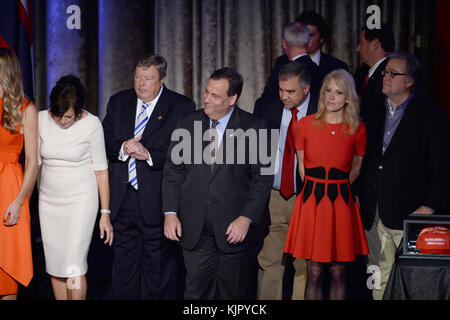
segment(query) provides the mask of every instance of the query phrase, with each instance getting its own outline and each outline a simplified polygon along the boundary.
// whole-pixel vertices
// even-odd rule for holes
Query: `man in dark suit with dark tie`
[[[186,269],[185,299],[201,300],[206,299],[256,299],[257,259],[256,248],[268,227],[268,217],[264,217],[264,207],[269,195],[273,179],[273,171],[262,165],[260,145],[269,143],[266,121],[237,107],[236,102],[241,93],[243,82],[242,76],[231,68],[223,68],[213,72],[209,79],[203,95],[204,109],[185,116],[180,120],[174,133],[176,137],[183,137],[181,142],[173,141],[170,148],[164,170],[163,187],[163,210],[165,214],[165,234],[170,240],[181,241]]]
[[[419,83],[420,65],[415,56],[410,53],[396,53],[390,55],[383,71],[383,80],[382,91],[385,96],[385,102],[379,107],[383,116],[373,124],[373,128],[368,135],[366,154],[361,171],[358,196],[361,209],[361,215],[365,228],[370,251],[368,264],[380,267],[380,287],[373,288],[373,297],[377,300],[382,299],[384,291],[403,233],[403,220],[411,214],[433,214],[443,209],[449,186],[449,130],[447,116],[444,111],[422,97],[416,92]]]
[[[282,44],[286,57],[276,61],[273,69],[263,93],[259,99],[255,103],[255,108],[266,108],[273,103],[274,100],[279,100],[278,89],[278,74],[281,66],[291,61],[295,61],[299,63],[304,64],[311,77],[310,92],[317,97],[321,87],[323,76],[318,65],[313,62],[310,57],[308,51],[308,46],[310,39],[310,34],[306,25],[298,22],[294,22],[287,25],[283,30]]]
[[[382,92],[382,87],[383,77],[381,73],[384,69],[387,63],[386,56],[395,49],[395,40],[393,32],[390,26],[383,23],[380,29],[369,29],[366,27],[363,28],[359,36],[359,42],[356,50],[357,50],[364,64],[356,70],[354,77],[357,91],[360,97],[360,113],[361,117],[365,123],[368,131],[370,131],[372,125],[383,113],[382,108],[384,100],[384,96]]]
[[[298,173],[294,141],[295,123],[305,116],[317,112],[317,98],[309,93],[311,76],[303,65],[296,62],[290,62],[281,67],[279,74],[279,94],[280,100],[274,101],[273,105],[268,108],[257,107],[253,113],[266,119],[270,129],[279,130],[280,134],[277,144],[276,169],[269,204],[266,208],[269,212],[271,221],[270,232],[265,238],[263,247],[258,256],[260,268],[258,280],[258,300],[282,300],[285,287],[283,291],[283,279],[285,268],[282,262],[284,246],[290,219],[297,193],[302,190],[302,181]],[[306,266],[305,261],[297,258],[294,262],[296,273],[293,289],[292,299],[300,300],[304,298],[304,294],[306,279]]]
[[[176,266],[169,248],[169,243],[163,233],[164,216],[161,209],[161,188],[163,168],[171,135],[180,116],[195,110],[195,104],[191,99],[170,90],[164,84],[167,67],[167,61],[162,56],[143,54],[135,63],[134,88],[119,92],[110,98],[103,123],[107,156],[109,161],[109,177],[111,193],[111,218],[114,230],[114,240],[113,247],[114,257],[112,279],[115,298],[120,299],[175,299],[176,279]]]

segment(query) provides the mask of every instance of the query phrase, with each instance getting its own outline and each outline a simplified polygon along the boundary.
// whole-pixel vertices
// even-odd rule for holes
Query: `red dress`
[[[351,136],[343,132],[341,124],[325,124],[316,128],[313,125],[315,114],[302,118],[299,122],[296,129],[295,141],[296,149],[304,151],[305,180],[301,193],[297,196],[289,227],[284,251],[297,258],[308,259],[318,262],[347,261],[354,261],[356,255],[367,255],[369,251],[358,207],[351,193],[348,177],[354,155],[364,156],[366,145],[366,128],[361,122],[356,132]]]
[[[22,168],[18,161],[24,141],[24,135],[18,132],[14,134],[4,128],[0,122],[0,212],[1,216],[0,223],[0,295],[17,294],[17,282],[27,287],[33,275],[32,258],[30,234],[30,222],[28,198],[26,198],[20,210],[20,216],[16,225],[12,226],[5,226],[3,222],[3,217],[7,208],[18,194],[23,180],[23,173]],[[3,112],[2,101],[0,97],[0,119]],[[24,109],[30,102],[26,100],[24,104]],[[19,125],[15,129],[20,130]]]

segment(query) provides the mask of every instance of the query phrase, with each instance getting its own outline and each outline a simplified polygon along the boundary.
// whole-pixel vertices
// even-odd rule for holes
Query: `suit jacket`
[[[284,105],[278,100],[269,106],[265,105],[261,105],[255,106],[254,114],[266,119],[269,127],[269,129],[275,129],[279,130],[281,125],[283,111]],[[310,94],[310,99],[306,115],[310,115],[317,112],[318,102],[318,98]],[[301,192],[302,186],[302,181],[298,172],[298,168],[295,168],[296,176],[296,186],[297,194]]]
[[[139,189],[138,196],[140,206],[144,221],[148,224],[153,225],[161,224],[164,220],[161,210],[161,185],[163,168],[172,133],[180,116],[184,114],[195,110],[195,104],[191,99],[168,89],[164,86],[163,90],[158,101],[144,130],[140,142],[149,152],[154,166],[149,166],[146,161],[136,160],[136,166]],[[124,141],[133,138],[134,134],[137,100],[137,96],[133,88],[118,93],[111,97],[107,106],[107,113],[103,121],[106,151],[109,162],[109,169],[111,218],[114,220],[120,209],[128,184],[128,160],[124,162],[118,159],[120,149]]]
[[[229,157],[231,153],[227,149],[233,142],[234,148],[234,164],[216,164],[212,175],[207,163],[194,164],[194,150],[195,142],[189,143],[190,159],[180,164],[174,164],[171,158],[171,152],[178,142],[172,142],[164,169],[163,186],[163,212],[176,211],[182,226],[181,246],[186,249],[191,250],[195,248],[201,236],[205,221],[206,215],[213,215],[215,239],[219,250],[225,253],[232,253],[247,250],[258,245],[264,233],[268,231],[268,217],[264,217],[264,207],[269,195],[273,181],[273,175],[262,175],[260,170],[263,167],[259,160],[254,165],[249,160],[249,144],[247,140],[245,155],[245,164],[237,164],[237,134],[231,136],[225,132],[217,154],[223,152]],[[236,105],[227,125],[227,129],[263,129],[268,128],[265,120],[239,109]],[[194,129],[196,125],[201,126],[203,133],[210,128],[210,121],[202,109],[182,117],[177,127],[190,133],[192,138],[201,141],[202,134],[195,136]],[[244,241],[237,244],[229,244],[226,240],[226,231],[230,223],[239,216],[245,216],[253,221]],[[204,149],[211,142],[207,141],[202,143]]]
[[[348,71],[348,67],[346,63],[336,58],[321,51],[321,56],[319,65],[319,69],[320,69],[323,76],[324,77],[329,73],[332,71],[340,69],[344,69],[344,70]]]
[[[384,155],[382,153],[384,126],[385,120],[375,123],[372,131],[368,133],[368,143],[360,177],[359,194],[363,222],[366,229],[370,229],[374,220],[376,204],[378,203],[380,217],[384,225],[393,229],[403,229],[403,220],[412,212],[422,205],[430,207],[438,211],[442,208],[447,195],[449,184],[449,135],[447,117],[444,111],[418,95],[415,95],[410,101],[404,114]],[[380,106],[385,114],[386,110]]]
[[[371,130],[375,122],[384,121],[383,115],[384,113],[384,101],[385,97],[382,91],[383,81],[383,77],[381,73],[384,70],[388,60],[386,58],[376,69],[368,81],[360,97],[360,115],[367,128],[368,132]],[[370,68],[366,64],[356,70],[354,78],[357,92],[360,93],[365,78]]]

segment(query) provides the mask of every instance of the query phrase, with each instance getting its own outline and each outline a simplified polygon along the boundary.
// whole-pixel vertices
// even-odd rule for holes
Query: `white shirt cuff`
[[[124,142],[121,147],[121,149],[120,149],[118,158],[119,160],[124,162],[127,161],[127,160],[129,156],[130,155],[125,155],[123,149],[123,147],[125,142]]]
[[[148,158],[147,162],[149,166],[153,166],[153,162],[150,154],[148,151],[148,155],[149,159]]]

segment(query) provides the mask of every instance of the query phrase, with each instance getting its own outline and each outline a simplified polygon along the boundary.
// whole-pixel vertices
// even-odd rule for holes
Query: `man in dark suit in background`
[[[113,252],[114,256],[112,280],[115,298],[120,299],[175,299],[176,265],[169,249],[169,243],[163,233],[163,224],[164,218],[161,208],[161,187],[163,168],[171,135],[180,116],[195,110],[195,103],[188,98],[166,88],[164,84],[167,67],[167,61],[162,56],[144,54],[135,63],[134,88],[119,92],[110,98],[103,123],[107,156],[109,161],[109,175],[111,194],[111,218],[114,230]]]
[[[379,266],[381,286],[373,289],[373,297],[377,300],[382,299],[385,287],[395,258],[395,254],[403,235],[403,221],[410,214],[432,214],[442,209],[447,195],[449,184],[449,134],[447,116],[444,111],[417,94],[417,86],[419,82],[420,66],[415,56],[410,53],[398,53],[390,55],[383,72],[383,82],[382,91],[386,97],[384,103],[378,106],[383,116],[373,124],[373,129],[368,132],[367,149],[362,168],[358,193],[362,219],[365,227],[368,243],[370,248],[369,265]]]
[[[319,68],[322,80],[329,72],[339,69],[344,69],[348,71],[348,67],[346,63],[330,55],[326,54],[321,50],[321,46],[325,43],[329,35],[329,30],[322,16],[313,11],[305,11],[294,20],[307,26],[310,36],[307,48],[308,53],[311,59]],[[257,105],[261,103],[269,96],[278,94],[276,85],[278,80],[278,74],[281,67],[290,61],[289,57],[285,53],[276,59],[266,87],[261,97],[263,101],[257,101]],[[321,84],[320,80],[319,91]]]
[[[186,269],[185,299],[201,300],[206,299],[256,299],[257,259],[257,247],[268,228],[268,219],[264,215],[264,207],[268,198],[273,180],[273,172],[265,172],[259,154],[259,144],[268,142],[258,137],[261,129],[267,129],[266,121],[242,110],[235,105],[243,86],[242,76],[231,68],[223,68],[213,72],[209,79],[203,95],[204,109],[184,116],[178,123],[176,134],[187,134],[180,143],[187,143],[186,148],[179,151],[177,141],[172,142],[164,169],[163,188],[163,210],[165,214],[165,234],[170,240],[181,241]],[[210,143],[201,140],[205,131],[207,137],[211,137]],[[180,153],[183,159],[176,159]],[[199,139],[198,148],[195,139]],[[246,139],[247,132],[251,138]]]
[[[295,22],[287,25],[283,30],[282,44],[287,60],[281,59],[280,61],[276,62],[263,93],[260,98],[256,100],[254,109],[261,108],[266,108],[274,103],[274,101],[279,101],[278,88],[278,74],[281,66],[291,61],[295,61],[304,64],[311,77],[310,91],[313,95],[318,96],[323,78],[322,74],[319,68],[311,59],[308,52],[308,46],[310,38],[310,34],[308,28],[303,23]]]
[[[294,62],[289,62],[282,66],[279,72],[279,100],[274,101],[273,105],[268,108],[261,108],[261,104],[254,110],[255,114],[268,120],[269,128],[279,130],[280,134],[277,146],[276,169],[269,204],[266,208],[269,212],[271,221],[270,232],[264,240],[264,245],[258,257],[260,268],[258,280],[258,300],[281,300],[283,296],[283,279],[285,268],[282,262],[284,246],[287,234],[290,219],[295,202],[296,196],[302,189],[302,181],[298,173],[294,141],[294,131],[296,122],[305,116],[315,113],[317,109],[317,97],[310,94],[310,81],[311,77],[304,65]],[[301,259],[295,259],[294,264],[296,272],[293,288],[293,294],[292,299],[303,300],[306,281],[306,262]]]
[[[360,97],[360,113],[361,117],[365,123],[368,131],[370,131],[373,122],[379,120],[378,118],[384,113],[383,110],[384,96],[382,92],[383,78],[381,73],[384,69],[387,62],[386,58],[389,53],[395,49],[395,40],[393,32],[390,26],[383,23],[380,29],[369,29],[366,27],[363,28],[359,36],[359,42],[356,49],[359,53],[360,57],[364,64],[355,71],[355,82],[357,91]]]
[[[329,37],[329,30],[322,16],[313,11],[305,11],[295,19],[295,22],[299,22],[307,26],[310,33],[310,39],[308,45],[308,52],[311,59],[318,65],[322,75],[324,77],[333,70],[342,69],[348,71],[348,67],[346,63],[339,59],[325,53],[321,49],[322,46]],[[274,66],[273,72],[278,72],[281,66],[289,62],[289,60],[286,54],[284,54],[276,59]]]

